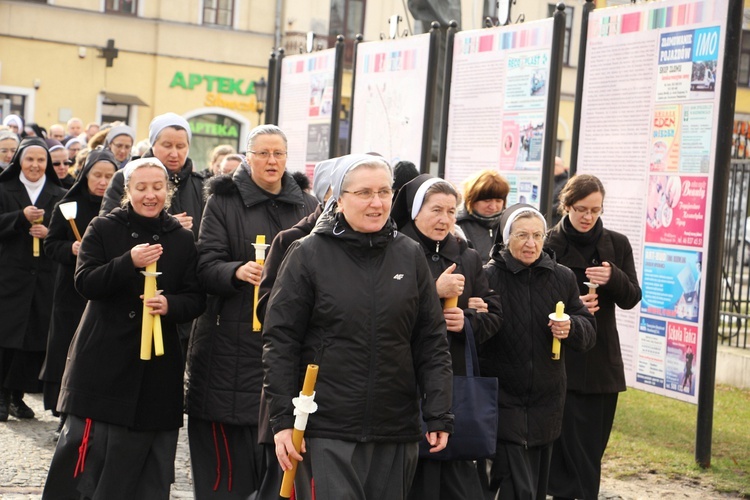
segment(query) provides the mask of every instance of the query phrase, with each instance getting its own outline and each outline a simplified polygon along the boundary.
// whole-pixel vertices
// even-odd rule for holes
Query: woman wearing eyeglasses
[[[391,214],[400,231],[419,243],[425,255],[440,298],[446,299],[458,296],[458,306],[442,310],[447,328],[454,375],[466,375],[465,357],[466,341],[466,328],[471,328],[477,341],[481,342],[493,334],[501,324],[500,299],[489,287],[481,258],[477,252],[469,247],[466,241],[453,235],[459,196],[453,185],[442,179],[423,174],[402,186],[395,200]],[[426,499],[439,500],[474,500],[482,496],[477,469],[473,461],[440,461],[421,458],[419,462],[414,481],[409,496],[410,500]]]
[[[255,289],[260,283],[262,266],[256,262],[255,244],[257,235],[264,235],[268,245],[280,231],[289,228],[316,209],[317,199],[302,192],[286,168],[287,139],[282,130],[273,125],[262,125],[250,131],[247,142],[247,164],[243,164],[231,175],[212,176],[207,185],[208,198],[198,241],[198,276],[208,295],[206,312],[198,319],[191,335],[188,353],[187,409],[192,471],[196,498],[227,499],[245,499],[258,488],[266,466],[258,439],[259,404],[262,385],[261,353],[262,349],[261,333],[253,331],[253,313]]]
[[[479,356],[482,376],[496,376],[499,382],[498,403],[498,443],[490,474],[490,489],[498,490],[496,499],[545,499],[552,444],[560,434],[566,387],[566,367],[564,359],[573,351],[584,351],[591,348],[595,341],[595,319],[581,300],[573,272],[555,261],[554,254],[543,249],[546,227],[545,218],[531,205],[517,204],[507,208],[501,217],[498,237],[486,270],[490,287],[495,290],[502,302],[503,323],[495,335],[481,346]],[[559,301],[563,302],[568,319],[554,322],[549,319]],[[553,337],[561,342],[561,359],[552,359]]]
[[[558,498],[596,499],[599,491],[602,457],[606,448],[615,415],[618,393],[626,390],[624,370],[615,315],[615,306],[625,310],[635,307],[642,297],[634,264],[632,248],[626,236],[604,228],[601,218],[605,191],[601,181],[593,175],[576,175],[569,180],[560,195],[560,211],[564,218],[549,232],[546,247],[554,251],[559,262],[574,271],[582,301],[597,320],[596,346],[585,353],[569,352],[565,360],[568,379],[562,434],[554,446],[548,493]],[[590,293],[588,283],[598,285],[594,293]]]
[[[310,462],[317,499],[405,499],[416,467],[419,441],[426,439],[419,422],[419,391],[427,395],[422,407],[431,448],[438,452],[446,446],[454,417],[450,414],[452,383],[445,322],[433,279],[419,244],[397,231],[390,215],[393,179],[390,167],[382,158],[366,155],[347,155],[335,168],[332,177],[332,198],[337,201],[337,209],[324,212],[310,235],[292,244],[280,268],[267,308],[263,336],[264,389],[269,402],[277,459],[285,471],[291,467],[289,457]],[[292,446],[293,398],[298,395],[308,362],[320,365],[315,389],[318,411],[310,415],[301,456]]]

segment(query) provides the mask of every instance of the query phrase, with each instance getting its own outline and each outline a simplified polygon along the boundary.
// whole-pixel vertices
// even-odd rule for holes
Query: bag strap
[[[465,354],[466,376],[469,377],[479,376],[478,369],[479,371],[479,365],[473,329],[469,318],[465,318],[464,328],[465,338]]]

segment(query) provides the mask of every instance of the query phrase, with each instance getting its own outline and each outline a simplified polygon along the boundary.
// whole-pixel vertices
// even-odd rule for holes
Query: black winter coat
[[[317,202],[313,197],[302,192],[289,173],[284,174],[281,193],[272,196],[255,185],[246,168],[240,167],[232,176],[224,175],[212,177],[208,187],[210,196],[207,203],[198,244],[199,254],[199,279],[209,295],[206,312],[198,319],[191,337],[188,353],[187,414],[200,419],[235,425],[257,425],[262,378],[261,355],[262,348],[261,333],[252,331],[254,293],[255,289],[252,285],[236,279],[235,272],[241,265],[256,258],[253,244],[259,234],[265,235],[268,243],[281,231],[291,227],[315,209]]]
[[[539,446],[551,443],[560,435],[566,388],[566,374],[564,361],[569,349],[584,351],[594,346],[596,321],[580,300],[578,287],[571,270],[555,262],[553,254],[544,252],[535,263],[527,267],[514,258],[506,248],[495,252],[486,270],[489,284],[501,298],[504,317],[500,331],[482,346],[479,357],[483,376],[497,376],[499,383],[499,415],[498,440],[528,446]],[[551,360],[552,335],[548,325],[550,313],[554,313],[559,300],[565,303],[565,311],[571,318],[570,336],[562,341],[561,360]]]
[[[420,235],[412,222],[400,231],[419,243],[425,254],[433,279],[437,280],[444,271],[453,264],[457,265],[453,273],[465,275],[464,293],[459,296],[458,305],[464,312],[464,316],[471,324],[476,343],[481,344],[494,335],[502,324],[502,311],[499,296],[489,287],[480,256],[465,241],[450,234],[438,245],[434,242],[426,243],[426,237]],[[465,350],[466,346],[464,332],[449,332],[450,350],[454,375],[466,375]],[[481,297],[488,305],[488,313],[479,313],[474,309],[468,308],[469,297]]]
[[[77,328],[87,302],[74,288],[74,274],[77,256],[72,253],[72,246],[76,240],[69,221],[64,218],[58,206],[54,210],[45,243],[45,252],[48,257],[57,262],[59,266],[55,281],[54,298],[52,308],[52,316],[45,360],[40,377],[44,381],[59,383],[62,379],[69,345]],[[76,224],[80,232],[84,232],[91,220],[97,216],[102,202],[102,197],[94,196],[87,191],[65,196],[64,202],[76,201],[77,205]]]
[[[469,213],[464,207],[457,215],[456,225],[463,231],[472,247],[479,253],[484,265],[490,260],[490,256],[497,233],[499,230],[500,220],[499,216],[488,218],[480,217],[474,214]]]
[[[75,275],[75,289],[89,301],[70,347],[58,407],[61,412],[139,430],[168,430],[180,428],[183,422],[183,362],[176,324],[187,322],[198,316],[205,308],[205,300],[196,276],[197,253],[191,232],[181,227],[178,221],[163,211],[158,219],[141,218],[129,209],[118,208],[108,215],[94,219],[88,228],[81,243]],[[162,273],[157,279],[157,286],[168,299],[168,313],[161,318],[165,351],[163,356],[152,356],[151,360],[140,360],[140,348],[143,302],[144,278],[133,263],[130,252],[134,245],[155,242],[162,244],[165,251],[157,263],[157,270]]]
[[[310,436],[362,442],[413,442],[423,439],[418,418],[420,389],[427,396],[422,408],[429,431],[452,431],[451,397],[452,377],[444,320],[435,285],[419,245],[409,238],[394,231],[393,223],[389,221],[379,233],[364,234],[351,230],[340,213],[333,217],[326,213],[322,215],[311,235],[293,243],[282,264],[269,301],[264,328],[264,389],[270,403],[271,421],[274,432],[293,427],[292,398],[299,393],[307,364],[315,362],[320,366],[316,387],[317,412],[310,416],[306,433]]]
[[[590,350],[585,352],[569,352],[565,360],[568,379],[568,390],[583,393],[613,393],[625,391],[626,385],[618,331],[616,323],[615,306],[625,309],[630,309],[636,306],[641,299],[641,292],[634,264],[632,248],[626,236],[616,232],[603,229],[596,247],[599,262],[610,262],[612,271],[610,281],[597,289],[599,309],[595,314],[597,325],[596,345]],[[587,263],[578,250],[572,246],[565,235],[561,222],[551,229],[545,245],[556,253],[558,262],[572,269],[578,278],[579,294],[584,295],[588,293],[584,270],[594,264]]]
[[[193,218],[192,231],[196,240],[198,238],[204,207],[203,191],[205,178],[194,170],[192,159],[187,158],[185,164],[177,174],[170,174],[170,179],[175,189],[168,212],[172,214],[179,214],[185,212]],[[124,194],[124,179],[123,170],[118,170],[113,177],[104,197],[101,208],[100,215],[104,215],[121,206]],[[154,157],[153,151],[149,150],[143,157]]]
[[[0,174],[0,261],[2,265],[0,274],[0,348],[42,352],[46,349],[57,264],[45,255],[45,241],[40,239],[40,256],[33,257],[33,238],[29,233],[31,225],[22,210],[32,204],[26,189],[20,180],[20,158],[26,148],[32,146],[40,146],[46,148],[46,144],[36,139],[26,139],[21,144],[9,167]],[[42,224],[48,227],[55,207],[65,194],[54,171],[51,159],[47,153],[48,160],[45,183],[36,201],[33,205],[45,211]]]

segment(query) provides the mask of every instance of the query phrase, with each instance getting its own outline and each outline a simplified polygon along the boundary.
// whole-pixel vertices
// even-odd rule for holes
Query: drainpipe
[[[274,28],[274,50],[278,49],[281,45],[281,26],[282,6],[283,0],[277,0],[276,3],[275,30]]]

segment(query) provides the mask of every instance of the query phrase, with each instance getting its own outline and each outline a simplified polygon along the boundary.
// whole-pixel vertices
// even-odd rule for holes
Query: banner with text
[[[627,381],[631,386],[694,403],[697,402],[705,286],[701,267],[707,259],[710,206],[708,195],[713,190],[716,141],[728,0],[670,0],[596,10],[590,13],[583,92],[578,172],[598,175],[607,190],[603,220],[606,227],[626,234],[631,242],[643,294],[640,306],[628,311],[616,311]]]

